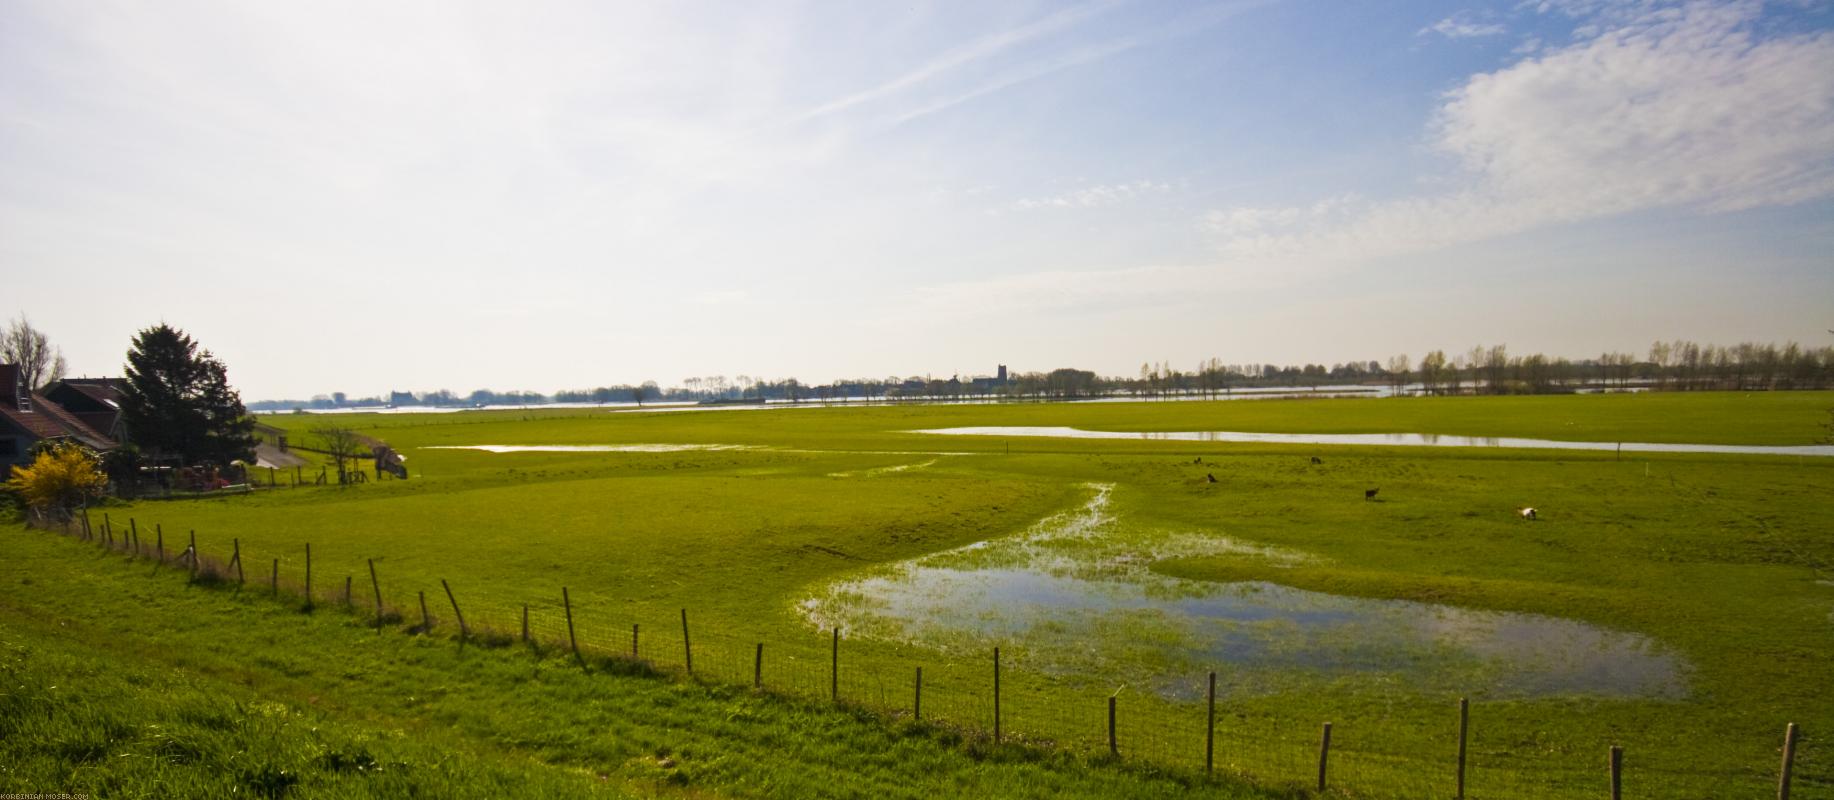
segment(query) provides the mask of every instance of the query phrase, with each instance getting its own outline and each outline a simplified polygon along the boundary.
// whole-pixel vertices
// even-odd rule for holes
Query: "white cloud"
[[[1461,12],[1419,30],[1416,36],[1424,36],[1430,33],[1436,33],[1451,39],[1459,39],[1500,35],[1507,32],[1507,28],[1502,24],[1496,23],[1477,22],[1467,13]]]
[[[1169,183],[1141,180],[1127,183],[1090,186],[1046,197],[1027,198],[1014,202],[1013,207],[1019,210],[1028,210],[1046,208],[1094,208],[1114,205],[1126,202],[1148,195],[1162,193],[1171,189]]]
[[[1432,146],[1456,159],[1462,170],[1444,191],[1379,202],[1332,203],[1326,211],[1253,207],[1214,212],[1206,220],[1230,255],[1364,257],[1422,250],[1563,223],[1662,207],[1709,214],[1834,197],[1834,33],[1793,34],[1761,39],[1752,33],[1759,6],[1695,4],[1679,8],[1637,2],[1632,10],[1614,6],[1607,18],[1622,21],[1588,39],[1471,79],[1447,94],[1430,128]]]

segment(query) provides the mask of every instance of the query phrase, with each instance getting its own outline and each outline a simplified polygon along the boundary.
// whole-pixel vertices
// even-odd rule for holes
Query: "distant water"
[[[1480,437],[1411,433],[1330,434],[1238,432],[1223,431],[1145,432],[1093,431],[1065,427],[984,426],[917,430],[912,432],[929,434],[1160,441],[1174,441],[1403,446],[1514,448],[1670,453],[1697,453],[1834,456],[1834,445],[1771,446],[1668,443],[1566,441],[1505,437]]]

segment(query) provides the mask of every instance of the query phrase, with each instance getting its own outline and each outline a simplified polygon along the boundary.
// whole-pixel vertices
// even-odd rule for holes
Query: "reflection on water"
[[[1659,443],[1565,441],[1504,437],[1478,437],[1413,433],[1307,434],[1216,431],[1148,432],[1091,431],[1068,427],[984,426],[917,430],[911,432],[932,434],[1101,439],[1347,445],[1476,447],[1644,452],[1749,454],[1834,456],[1834,445],[1776,446]]]
[[[1154,534],[1132,539],[1118,531],[1108,511],[1109,487],[1096,487],[1091,502],[1074,512],[1050,518],[1026,535],[980,543],[890,566],[838,584],[803,602],[799,610],[818,628],[840,627],[851,634],[972,652],[1000,643],[1024,647],[1031,665],[1054,672],[1108,677],[1132,664],[1156,664],[1180,674],[1217,667],[1278,677],[1372,675],[1493,695],[1528,696],[1569,693],[1638,696],[1679,696],[1686,691],[1679,661],[1649,638],[1544,615],[1483,611],[1417,602],[1345,597],[1258,582],[1221,584],[1177,579],[1151,572],[1146,566],[1162,557],[1232,554],[1278,562],[1303,562],[1305,556],[1198,534]],[[1162,674],[1126,675],[1177,694]]]

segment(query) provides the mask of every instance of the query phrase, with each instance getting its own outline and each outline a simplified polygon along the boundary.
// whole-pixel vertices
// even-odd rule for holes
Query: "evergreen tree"
[[[237,392],[228,385],[225,366],[207,350],[200,352],[196,343],[186,334],[164,323],[138,332],[127,355],[126,373],[128,386],[123,403],[123,420],[130,440],[150,455],[178,456],[184,463],[225,465],[232,460],[252,460],[254,419],[249,415]]]

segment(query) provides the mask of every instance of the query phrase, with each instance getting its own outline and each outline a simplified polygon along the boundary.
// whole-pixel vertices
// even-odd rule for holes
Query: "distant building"
[[[997,369],[997,376],[996,378],[999,383],[1004,384],[1008,379],[1008,370],[1006,365],[1000,364]]]
[[[10,473],[13,467],[29,462],[31,448],[43,440],[72,440],[96,450],[106,452],[118,446],[117,440],[92,428],[77,415],[41,394],[31,391],[24,383],[23,374],[16,364],[0,364],[0,478]]]

